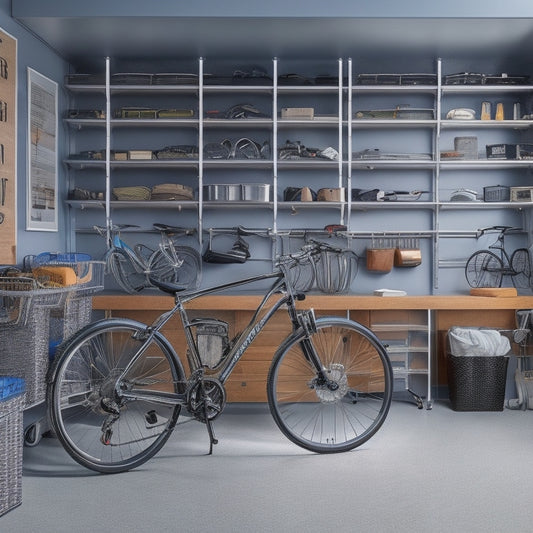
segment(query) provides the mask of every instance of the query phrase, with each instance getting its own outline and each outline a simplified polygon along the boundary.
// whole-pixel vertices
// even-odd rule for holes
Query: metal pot
[[[203,192],[204,200],[209,201],[237,201],[241,200],[241,186],[238,184],[212,184],[203,186]]]
[[[251,184],[242,184],[242,200],[249,201],[268,202],[270,197],[270,184],[253,183]]]

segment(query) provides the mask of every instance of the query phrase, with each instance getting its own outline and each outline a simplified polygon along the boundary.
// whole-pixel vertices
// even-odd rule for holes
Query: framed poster
[[[16,160],[17,110],[17,43],[16,39],[0,28],[0,244],[0,264],[16,264],[16,196],[17,174]]]
[[[57,135],[58,123],[57,108],[58,104],[57,83],[49,79],[28,67],[28,139],[27,230],[44,231],[58,231],[58,200]]]

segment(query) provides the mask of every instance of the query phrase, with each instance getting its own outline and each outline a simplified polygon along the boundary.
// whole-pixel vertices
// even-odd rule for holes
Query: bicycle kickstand
[[[207,405],[204,401],[204,405],[203,407],[204,411],[204,415],[208,432],[210,441],[210,445],[209,454],[207,455],[212,455],[213,451],[213,446],[217,444],[218,444],[218,440],[215,436],[214,431],[211,420],[208,418],[208,414]]]

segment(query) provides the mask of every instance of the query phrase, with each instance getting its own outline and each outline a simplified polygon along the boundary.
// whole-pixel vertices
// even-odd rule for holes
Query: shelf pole
[[[440,222],[440,196],[439,192],[440,184],[440,146],[441,124],[441,107],[442,85],[442,62],[440,58],[437,59],[437,84],[436,107],[436,129],[434,141],[435,167],[434,172],[435,174],[433,195],[435,203],[435,208],[433,214],[433,227],[435,234],[433,245],[433,260],[432,264],[433,276],[433,292],[439,288],[439,264],[440,244],[439,240]]]
[[[353,102],[352,79],[352,59],[348,58],[348,91],[347,114],[347,150],[348,154],[347,177],[347,216],[346,225],[349,232],[351,228],[351,219],[352,197],[351,191],[352,187],[352,120]]]
[[[273,59],[273,92],[272,115],[273,119],[272,140],[273,180],[273,231],[275,235],[277,231],[278,197],[278,139],[277,132],[278,128],[277,111],[278,105],[277,101],[278,91],[278,60],[275,56]]]
[[[204,106],[203,99],[203,67],[204,59],[200,56],[198,68],[199,72],[198,80],[199,78],[198,112],[199,116],[198,135],[198,151],[199,155],[198,168],[198,238],[201,249],[203,242],[203,145],[204,147],[203,134]]]
[[[110,162],[111,150],[111,126],[110,77],[110,58],[106,56],[105,60],[106,84],[105,88],[106,106],[106,138],[105,149],[106,153],[105,158],[105,207],[106,229],[106,241],[109,247],[111,237],[112,223],[110,210],[111,194],[111,166]]]
[[[338,60],[338,186],[339,188],[343,187],[343,112],[343,61],[341,57]],[[346,208],[344,203],[341,204],[340,224],[345,224],[346,220]]]

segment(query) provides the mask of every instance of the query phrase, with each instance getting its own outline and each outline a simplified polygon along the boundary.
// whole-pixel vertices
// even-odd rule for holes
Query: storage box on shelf
[[[0,516],[22,503],[22,473],[23,451],[23,416],[25,383],[23,379],[10,376],[0,376]]]

